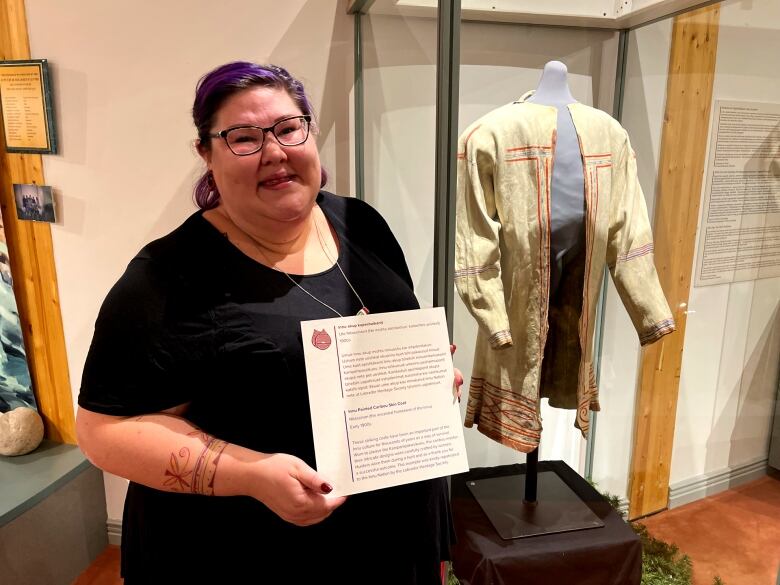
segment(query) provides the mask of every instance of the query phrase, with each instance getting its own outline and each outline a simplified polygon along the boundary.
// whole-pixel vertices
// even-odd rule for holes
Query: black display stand
[[[609,503],[586,481],[562,461],[544,461],[538,463],[539,488],[539,501],[545,501],[547,496],[542,478],[551,473],[558,477],[584,504],[605,527],[597,530],[582,530],[543,534],[533,538],[507,540],[500,536],[473,495],[471,484],[495,478],[526,476],[527,465],[510,465],[491,468],[476,468],[452,477],[452,511],[457,542],[452,547],[453,569],[462,585],[506,585],[520,583],[524,585],[639,585],[641,580],[642,552],[639,538],[627,523],[614,511]],[[513,501],[516,508],[523,488],[514,487]]]
[[[564,481],[552,470],[538,473],[538,448],[527,455],[525,473],[471,481],[467,482],[467,486],[502,539],[506,540],[603,527],[603,523]],[[536,497],[541,486],[542,498]],[[521,502],[519,496],[522,492],[525,496]]]

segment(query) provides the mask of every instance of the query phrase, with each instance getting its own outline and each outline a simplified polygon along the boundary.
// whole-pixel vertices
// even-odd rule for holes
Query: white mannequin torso
[[[551,250],[552,270],[550,288],[550,296],[554,293],[560,280],[566,257],[573,257],[580,249],[584,240],[584,221],[585,213],[583,164],[578,137],[567,105],[577,103],[569,89],[567,82],[567,67],[559,61],[551,61],[545,65],[539,85],[533,95],[527,101],[533,103],[550,106],[557,108],[557,137],[554,155],[551,185]]]

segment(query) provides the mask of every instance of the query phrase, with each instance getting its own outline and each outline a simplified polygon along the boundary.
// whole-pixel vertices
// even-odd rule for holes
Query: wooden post
[[[46,437],[54,441],[76,444],[75,421],[59,299],[50,226],[46,223],[17,220],[12,183],[45,184],[41,156],[14,154],[5,152],[4,134],[0,131],[0,207],[8,247],[15,292],[24,338],[27,357],[39,411],[45,423]],[[24,0],[0,0],[0,60],[30,59]]]
[[[637,398],[629,493],[629,517],[635,519],[668,507],[670,469],[688,304],[707,142],[717,48],[720,7],[716,4],[675,17],[669,63],[666,110],[663,127],[654,228],[655,261],[661,283],[674,315],[677,332],[642,350],[640,386]]]

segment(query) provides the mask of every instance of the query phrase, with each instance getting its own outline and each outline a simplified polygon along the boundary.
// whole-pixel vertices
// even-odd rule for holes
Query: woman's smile
[[[289,186],[295,180],[296,176],[283,171],[280,171],[263,180],[258,183],[258,187],[267,189],[276,190],[283,189]]]

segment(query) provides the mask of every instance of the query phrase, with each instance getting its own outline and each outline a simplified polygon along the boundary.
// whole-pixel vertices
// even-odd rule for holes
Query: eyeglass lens
[[[259,151],[263,145],[265,132],[260,128],[254,127],[233,128],[226,133],[226,140],[229,147],[236,155],[249,154]],[[284,146],[293,146],[303,143],[308,138],[308,123],[304,117],[296,117],[277,122],[272,128],[272,132],[279,143]]]

